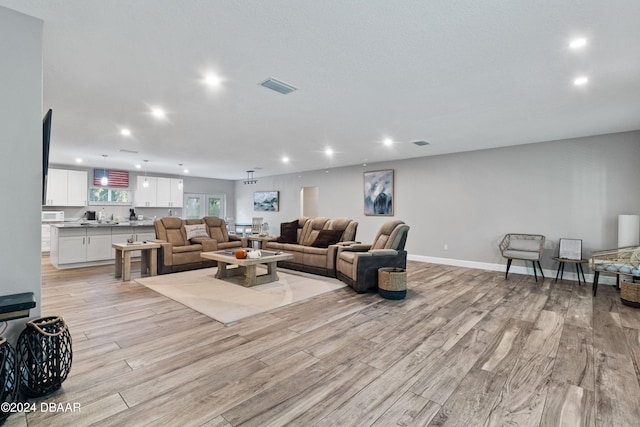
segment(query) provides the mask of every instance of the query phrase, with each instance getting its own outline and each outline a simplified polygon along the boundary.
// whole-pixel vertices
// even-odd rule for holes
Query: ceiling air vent
[[[136,154],[140,153],[138,151],[126,149],[121,149],[118,151],[125,153]]]
[[[285,95],[297,90],[299,90],[293,86],[273,78],[269,78],[260,83],[261,87],[262,86],[280,93]]]
[[[430,145],[430,143],[422,140],[418,141],[415,141],[412,143],[418,146],[425,146]]]

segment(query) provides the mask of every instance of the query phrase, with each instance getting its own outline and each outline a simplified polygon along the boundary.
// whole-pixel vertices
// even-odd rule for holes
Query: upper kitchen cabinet
[[[138,207],[153,207],[157,206],[157,177],[138,176],[135,197],[135,205]]]
[[[135,203],[137,207],[173,207],[178,208],[183,206],[183,196],[182,179],[167,178],[161,177],[138,176],[135,199]],[[146,181],[147,185],[143,185]]]
[[[56,169],[48,169],[46,206],[87,206],[88,182],[88,173],[84,171]]]
[[[183,192],[182,179],[166,178],[157,177],[157,207],[183,207]]]

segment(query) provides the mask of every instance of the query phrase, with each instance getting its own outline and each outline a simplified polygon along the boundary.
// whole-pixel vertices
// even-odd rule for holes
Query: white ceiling
[[[432,0],[426,1],[358,0],[289,1],[259,0],[228,1],[165,0],[0,0],[1,5],[44,20],[44,109],[53,108],[51,163],[74,164],[75,157],[82,157],[86,166],[104,167],[103,154],[108,154],[107,167],[132,170],[134,164],[148,158],[148,172],[178,174],[180,162],[195,176],[230,179],[246,178],[246,170],[257,168],[256,177],[270,175],[640,129],[640,0],[583,1],[571,0]],[[270,76],[299,87],[299,91],[285,96],[257,85]],[[203,74],[215,71],[226,79],[217,91],[202,85]],[[568,42],[577,35],[588,38],[588,46],[579,52],[568,49]],[[166,108],[169,119],[160,123],[148,113],[152,105]],[[591,79],[588,85],[576,88],[571,81],[582,73]],[[411,141],[428,140],[432,145],[418,148]],[[121,127],[132,129],[131,138],[119,135]],[[389,148],[381,143],[386,136],[397,142]],[[321,152],[328,146],[336,152],[330,159]],[[287,165],[280,161],[283,154],[291,158]],[[138,154],[122,153],[120,149],[135,150]]]

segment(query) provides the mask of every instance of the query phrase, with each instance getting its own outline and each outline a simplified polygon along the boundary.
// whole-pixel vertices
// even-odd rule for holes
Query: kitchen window
[[[89,205],[96,204],[130,205],[132,202],[132,191],[120,189],[100,187],[91,187],[89,190]]]

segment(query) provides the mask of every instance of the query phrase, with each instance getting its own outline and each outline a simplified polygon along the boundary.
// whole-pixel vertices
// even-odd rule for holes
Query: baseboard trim
[[[408,254],[407,259],[413,261],[462,267],[476,269],[505,272],[506,268],[506,264],[498,264],[463,260],[443,258]],[[531,266],[517,265],[512,265],[510,269],[510,274],[513,273],[534,276],[533,270]],[[605,276],[601,274],[599,280],[599,284],[615,285],[616,281],[615,276]],[[563,280],[567,280],[578,281],[577,276],[575,272],[567,271],[570,267],[565,267],[565,271],[563,274]],[[555,279],[557,270],[553,270],[543,269],[546,278]],[[593,274],[584,274],[588,284],[593,283]]]

